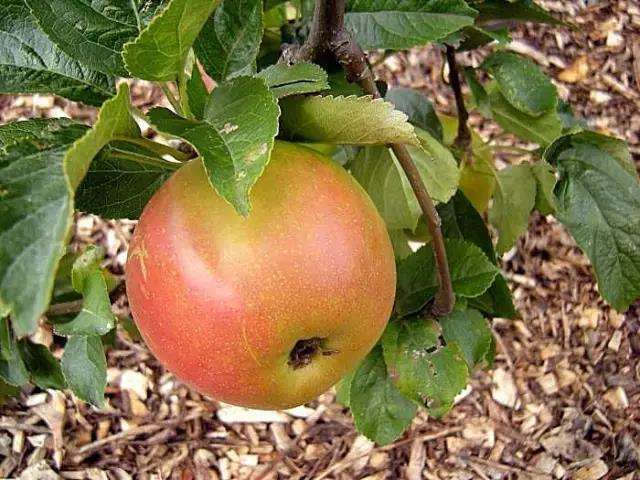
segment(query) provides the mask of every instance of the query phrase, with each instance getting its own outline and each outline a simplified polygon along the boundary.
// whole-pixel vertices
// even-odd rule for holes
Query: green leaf
[[[64,376],[69,387],[77,397],[99,408],[105,407],[104,392],[107,382],[106,368],[107,364],[100,336],[71,336],[67,341],[61,363]]]
[[[488,95],[482,84],[478,80],[476,74],[476,70],[470,67],[464,68],[464,76],[472,94],[475,106],[482,115],[491,119],[491,110]]]
[[[11,326],[8,318],[0,318],[0,378],[9,384],[15,386],[21,386],[25,384],[29,381],[29,375],[24,364],[19,352],[17,343],[11,330]]]
[[[553,167],[546,162],[542,161],[532,165],[532,172],[536,181],[536,194],[535,207],[541,214],[546,215],[554,213],[556,206],[556,201],[554,193],[553,194],[556,183],[555,171]]]
[[[591,144],[578,144],[558,155],[557,162],[560,178],[555,191],[558,200],[557,217],[568,229],[578,244],[586,253],[594,267],[600,293],[616,310],[623,311],[640,295],[640,187],[637,180],[621,167],[620,163],[608,153]]]
[[[536,117],[524,113],[511,105],[504,97],[498,88],[493,84],[489,90],[489,100],[494,120],[506,131],[514,134],[526,140],[529,140],[542,146],[546,146],[552,143],[562,132],[562,123],[558,114],[555,110]]]
[[[413,252],[408,243],[409,239],[406,234],[404,230],[397,230],[389,230],[389,235],[393,248],[396,260],[402,260],[412,254]]]
[[[497,317],[511,319],[515,318],[518,314],[513,302],[513,296],[510,290],[503,274],[501,273],[496,276],[492,285],[485,293],[477,297],[469,299],[467,303],[469,308],[474,308],[480,310],[486,315],[492,317]]]
[[[628,144],[623,140],[605,135],[596,132],[580,130],[580,131],[570,133],[559,138],[545,150],[543,158],[552,164],[555,164],[557,158],[560,153],[565,150],[581,144],[592,145],[614,157],[623,169],[633,176],[637,178],[638,174],[636,170],[635,163],[631,155]]]
[[[220,196],[224,198],[242,215],[247,216],[250,210],[249,192],[262,173],[269,159],[278,129],[278,119],[279,109],[275,99],[262,79],[247,77],[238,77],[220,85],[211,95],[204,114],[204,121],[191,121],[182,118],[165,109],[154,109],[149,114],[151,121],[160,131],[181,137],[190,142],[200,153],[210,182]],[[260,121],[256,121],[256,112],[260,112]]]
[[[439,205],[437,209],[441,220],[441,229],[444,237],[451,239],[461,239],[466,240],[478,246],[492,263],[496,263],[496,258],[495,253],[490,235],[484,221],[480,215],[463,193],[459,191],[456,194],[448,203]]]
[[[345,375],[336,386],[336,401],[346,407],[350,407],[350,392],[352,381],[355,375],[355,370]]]
[[[433,2],[404,1],[398,2],[393,2],[386,0],[351,0],[348,5],[348,12],[345,17],[345,26],[353,34],[355,39],[364,50],[381,49],[400,50],[422,45],[442,39],[466,26],[472,25],[476,11],[472,9],[462,0],[449,0]]]
[[[0,93],[51,93],[91,105],[99,105],[114,93],[113,78],[89,68],[64,53],[39,28],[36,21],[23,0],[4,0],[0,5],[0,70]]]
[[[439,288],[436,264],[431,246],[425,246],[399,263],[397,269],[398,276],[395,311],[400,316],[406,316],[420,311],[433,297]],[[445,243],[454,293],[461,297],[472,298],[481,295],[491,286],[499,272],[498,268],[489,260],[479,247],[469,242],[457,239],[446,239]]]
[[[496,248],[499,254],[503,254],[512,247],[517,239],[527,228],[530,214],[535,205],[537,188],[536,181],[529,164],[519,164],[521,165],[509,166],[495,173],[496,187],[493,204],[489,211],[489,220],[498,232],[498,242]]]
[[[425,97],[415,90],[408,88],[393,88],[388,91],[384,99],[393,104],[397,110],[401,111],[407,115],[409,122],[415,126],[427,131],[428,133],[439,141],[442,141],[443,135],[442,125],[435,111],[431,102]]]
[[[184,67],[185,60],[200,31],[220,0],[171,0],[169,4],[140,34],[136,39],[124,45],[123,56],[127,70],[133,75],[139,78],[154,81],[172,81],[178,78]]]
[[[283,63],[272,65],[259,72],[256,76],[264,79],[267,85],[278,99],[290,95],[309,93],[314,93],[329,88],[328,77],[326,72],[320,67],[312,63],[301,62],[290,66]]]
[[[388,375],[381,348],[376,346],[372,351],[362,362],[357,369],[351,382],[350,395],[350,405],[353,415],[355,424],[358,431],[379,444],[387,444],[398,438],[411,422],[417,410],[416,405],[402,395],[394,385]]]
[[[202,119],[204,114],[204,110],[209,94],[209,92],[202,78],[198,65],[194,64],[191,75],[188,80],[186,90],[190,109],[197,119]]]
[[[92,159],[115,136],[139,136],[139,129],[129,112],[128,86],[122,84],[117,96],[104,103],[93,130],[77,124],[56,127],[49,124],[40,137],[27,140],[9,147],[4,155],[0,155],[0,305],[6,305],[11,314],[16,333],[20,337],[30,333],[36,328],[38,319],[46,310],[53,288],[56,266],[63,255],[72,221],[74,193],[85,174]]]
[[[453,40],[446,39],[441,42],[456,45],[455,37],[461,37],[456,48],[457,52],[462,52],[476,49],[493,42],[505,45],[512,41],[508,28],[496,28],[492,26],[487,26],[487,28],[483,28],[476,25],[465,28],[458,32],[452,34]]]
[[[289,139],[342,144],[365,145],[382,145],[392,143],[399,143],[417,145],[418,141],[413,128],[403,113],[393,109],[391,104],[380,99],[373,100],[370,96],[358,97],[308,96],[286,98],[280,101],[282,112],[281,121],[282,135]]]
[[[61,368],[60,363],[44,345],[36,344],[24,339],[17,343],[22,358],[34,384],[43,389],[65,389],[66,383]]]
[[[462,352],[457,344],[440,346],[438,328],[434,321],[416,317],[393,321],[388,324],[381,340],[386,364],[390,375],[401,393],[419,403],[425,403],[430,413],[438,418],[450,409],[456,396],[466,387],[469,379],[468,369]]]
[[[428,133],[416,128],[416,133],[419,139],[420,145],[420,149],[408,144],[407,148],[414,162],[418,165],[427,190],[431,198],[437,202],[446,202],[454,195],[457,190],[460,174],[456,161],[451,152]]]
[[[361,150],[351,164],[351,172],[369,194],[390,229],[400,229],[407,228],[414,231],[422,212],[406,176],[392,151],[385,147],[369,147]],[[431,197],[437,202],[446,202],[456,192],[459,176],[459,172],[455,159],[449,150],[444,147],[426,132],[416,129],[421,148],[408,146],[409,152]]]
[[[83,295],[83,307],[79,314],[69,322],[56,324],[55,329],[58,334],[67,336],[74,335],[82,335],[95,336],[104,335],[115,327],[117,321],[111,310],[111,305],[106,282],[100,267],[101,262],[104,256],[104,250],[91,245],[74,263],[71,274],[73,288]]]
[[[517,109],[529,115],[537,117],[545,113],[556,110],[558,100],[556,88],[547,77],[532,60],[510,52],[498,51],[490,55],[484,62],[481,67],[493,76],[500,91],[506,100]]]
[[[445,238],[457,238],[469,241],[480,247],[491,262],[496,263],[496,256],[489,232],[482,218],[468,199],[459,191],[447,204],[438,206],[438,210],[442,223],[441,228]],[[480,296],[468,300],[469,305],[482,311],[491,316],[496,316],[504,318],[512,318],[516,316],[516,312],[510,291],[503,276],[498,274],[490,288]]]
[[[87,67],[108,74],[119,76],[127,76],[122,60],[121,51],[124,44],[138,34],[137,8],[135,2],[108,0],[100,2],[90,2],[83,0],[25,0],[33,15],[37,18],[39,26],[58,47],[68,55]]]
[[[495,349],[492,332],[487,322],[478,310],[457,308],[452,313],[445,317],[440,318],[439,322],[442,328],[444,338],[447,344],[456,343],[460,348],[463,353],[469,369],[473,369],[476,365],[483,364],[490,366],[493,360]]]
[[[31,332],[36,328],[39,318],[46,310],[53,286],[56,267],[64,252],[68,230],[71,226],[73,210],[71,196],[64,169],[64,159],[67,149],[86,131],[85,127],[71,124],[57,126],[48,123],[40,137],[28,139],[8,147],[4,155],[0,154],[0,305],[6,305],[13,319],[14,328],[20,337]]]
[[[460,189],[472,203],[477,211],[481,213],[485,212],[494,193],[496,184],[494,166],[493,153],[489,145],[485,144],[476,132],[472,132],[472,161],[466,161],[461,169],[460,182],[459,181]]]
[[[81,211],[98,215],[107,218],[122,219],[120,218],[138,219],[147,203],[160,186],[168,179],[179,164],[172,164],[162,161],[152,164],[141,163],[122,156],[131,153],[130,145],[119,144],[115,142],[104,148],[93,161],[83,181],[76,192],[76,208]]]
[[[564,22],[555,18],[548,12],[531,0],[473,0],[472,6],[480,12],[476,20],[478,24],[482,25],[494,22],[496,20],[507,20],[523,22],[528,22],[547,23],[555,25],[564,25]]]
[[[263,9],[262,0],[223,0],[215,12],[204,25],[197,38],[194,46],[196,54],[210,76],[218,82],[240,74],[252,74],[255,70],[255,63],[263,33]]]
[[[9,384],[5,382],[0,378],[0,406],[4,406],[8,400],[19,395],[21,390],[20,388]]]
[[[75,123],[72,120],[63,118],[48,119],[41,118],[37,119],[33,119],[8,123],[0,126],[0,154],[3,150],[7,146],[29,140],[35,140],[39,138],[53,135],[58,131]]]
[[[140,130],[131,113],[129,87],[124,83],[119,86],[117,95],[105,103],[99,113],[96,123],[83,137],[74,144],[65,157],[66,170],[73,192],[78,187],[88,170],[91,160],[111,141],[118,138],[127,137],[137,138],[141,136]]]

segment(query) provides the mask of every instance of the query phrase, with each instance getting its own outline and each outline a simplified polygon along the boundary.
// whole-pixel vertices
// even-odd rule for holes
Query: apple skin
[[[251,192],[252,212],[244,219],[209,186],[201,160],[194,160],[180,168],[155,194],[145,208],[130,245],[126,274],[127,292],[134,319],[146,343],[157,358],[182,381],[222,402],[253,408],[284,409],[308,402],[332,386],[370,351],[384,330],[393,306],[396,282],[394,255],[385,225],[366,193],[346,171],[323,155],[298,145],[277,141],[269,164]],[[311,340],[318,348],[305,357],[307,365],[292,365],[290,355],[299,340]]]

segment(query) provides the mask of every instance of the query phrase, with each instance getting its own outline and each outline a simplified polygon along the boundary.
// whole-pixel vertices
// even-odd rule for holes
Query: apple
[[[377,342],[389,318],[394,300],[396,277],[394,257],[386,227],[367,194],[345,170],[326,156],[300,145],[276,141],[269,164],[251,192],[252,211],[245,219],[210,186],[202,163],[198,158],[182,166],[154,195],[145,208],[131,242],[126,270],[127,293],[135,322],[150,349],[171,372],[197,390],[223,402],[259,409],[282,409],[302,404],[315,398],[352,370]]]

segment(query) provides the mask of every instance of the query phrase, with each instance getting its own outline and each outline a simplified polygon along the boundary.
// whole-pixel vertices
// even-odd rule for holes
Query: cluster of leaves
[[[118,281],[100,267],[104,252],[92,247],[78,255],[66,253],[75,209],[111,218],[137,218],[153,193],[189,155],[143,136],[138,124],[143,119],[165,138],[189,142],[201,159],[212,187],[242,215],[251,215],[251,190],[266,166],[276,137],[299,142],[329,154],[348,169],[370,195],[388,226],[398,261],[397,297],[392,319],[378,346],[340,385],[340,399],[352,408],[358,429],[380,443],[391,441],[403,432],[420,406],[434,415],[444,414],[467,383],[472,369],[492,362],[494,348],[487,318],[516,316],[509,289],[497,265],[497,255],[509,250],[523,231],[533,210],[555,215],[565,224],[592,261],[603,297],[621,311],[640,295],[640,185],[625,143],[586,130],[559,99],[553,85],[532,62],[501,48],[510,38],[504,26],[518,21],[559,22],[530,0],[348,0],[345,24],[363,48],[391,51],[437,42],[463,51],[493,42],[499,46],[477,70],[465,70],[474,108],[509,132],[540,147],[529,152],[530,161],[498,170],[493,161],[494,149],[473,132],[469,152],[453,149],[457,119],[438,115],[425,97],[409,89],[389,89],[384,100],[374,100],[346,82],[344,75],[307,62],[291,66],[277,63],[281,43],[303,39],[313,8],[309,0],[147,0],[88,2],[73,0],[4,0],[0,5],[0,93],[50,93],[102,108],[92,128],[67,120],[34,120],[0,125],[0,378],[11,388],[31,381],[44,389],[69,387],[82,399],[101,407],[106,383],[106,365],[103,344],[110,343],[117,321],[111,313],[109,293]],[[438,203],[457,303],[455,312],[443,318],[424,318],[423,312],[439,287],[434,257],[419,206],[397,160],[386,144],[406,144],[431,197]],[[154,108],[145,114],[131,107],[126,81],[116,89],[116,78],[138,78],[159,83],[173,108]],[[29,338],[43,318],[66,343],[61,362]],[[486,212],[499,237],[495,247],[483,218]],[[79,313],[63,312],[74,301],[82,305]],[[218,83],[210,93],[202,72]],[[409,242],[423,244],[415,253]]]

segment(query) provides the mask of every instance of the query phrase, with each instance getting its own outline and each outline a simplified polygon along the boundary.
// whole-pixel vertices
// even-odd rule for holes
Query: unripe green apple
[[[244,219],[209,185],[201,160],[194,160],[180,168],[156,193],[146,207],[131,242],[126,272],[127,290],[133,316],[146,343],[161,362],[179,378],[201,392],[225,402],[255,408],[272,409],[287,408],[307,402],[329,388],[360,361],[379,339],[393,307],[396,277],[393,251],[384,223],[366,193],[345,170],[317,152],[295,144],[276,142],[270,162],[251,192],[252,212]]]

